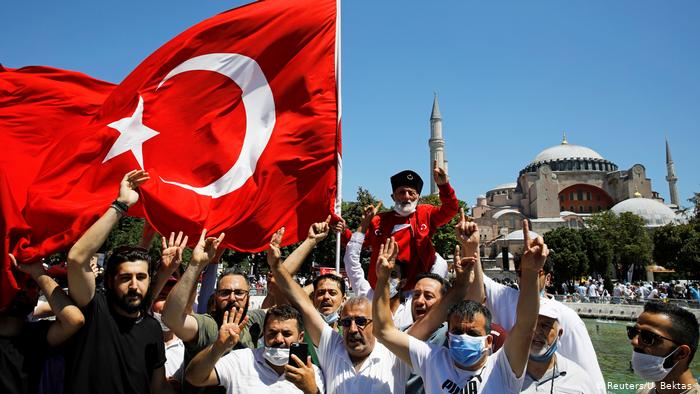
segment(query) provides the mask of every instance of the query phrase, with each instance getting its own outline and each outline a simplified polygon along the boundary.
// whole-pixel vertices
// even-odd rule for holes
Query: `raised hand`
[[[183,251],[187,244],[188,236],[183,237],[183,233],[181,230],[175,238],[175,232],[171,232],[169,239],[166,241],[166,237],[162,237],[162,247],[161,262],[159,268],[160,271],[168,275],[172,274],[178,267],[181,263]]]
[[[225,234],[222,232],[218,238],[210,237],[206,237],[207,230],[203,229],[199,240],[192,253],[192,258],[190,263],[200,266],[208,264],[214,257],[219,246],[224,238]]]
[[[45,270],[41,261],[42,260],[37,260],[36,262],[28,264],[19,264],[13,254],[8,254],[10,260],[13,267],[19,271],[29,275],[33,278],[36,278],[41,275],[45,273]]]
[[[320,242],[328,236],[330,229],[329,225],[331,218],[330,214],[325,221],[319,223],[315,223],[310,226],[308,234],[307,239],[313,240],[317,242]]]
[[[285,374],[285,378],[296,386],[300,390],[305,393],[317,393],[318,391],[315,379],[315,372],[311,361],[311,357],[307,356],[306,364],[295,355],[291,353],[290,358],[296,365],[296,367],[288,364],[284,366]]]
[[[360,228],[358,228],[358,231],[364,233],[367,229],[373,217],[377,215],[382,205],[382,201],[379,201],[376,206],[370,205],[364,208],[363,217],[360,224]]]
[[[338,221],[331,225],[331,230],[335,233],[339,233],[344,231],[347,226],[345,221],[341,216]]]
[[[285,230],[284,226],[274,233],[270,241],[269,246],[267,253],[267,259],[269,267],[274,270],[278,268],[282,264],[281,251],[281,243]]]
[[[143,183],[150,179],[149,174],[143,170],[133,170],[125,174],[120,184],[119,193],[117,199],[119,201],[126,204],[130,207],[134,205],[138,200],[139,196],[136,190]]]
[[[478,261],[478,252],[466,256],[462,256],[462,251],[459,245],[455,245],[454,262],[453,266],[455,271],[455,284],[466,285],[472,283],[474,279],[474,269],[475,265]]]
[[[381,244],[378,255],[376,264],[377,278],[381,278],[388,279],[392,270],[394,269],[396,258],[398,254],[398,245],[393,237],[389,237],[385,242]]]
[[[223,350],[228,350],[234,347],[238,342],[240,338],[240,333],[247,324],[248,320],[248,317],[242,318],[243,308],[234,308],[230,312],[225,310],[222,324],[219,330],[219,334],[215,343],[216,346]]]
[[[480,238],[479,230],[477,224],[471,221],[465,215],[464,208],[460,208],[460,219],[455,227],[455,231],[458,241],[464,250],[470,254],[476,249],[478,249]]]
[[[529,224],[527,220],[523,220],[524,245],[523,254],[521,260],[521,270],[527,270],[537,272],[542,269],[549,253],[549,250],[544,242],[542,237],[540,236],[533,240],[530,237]]]
[[[438,167],[437,160],[434,160],[433,171],[433,173],[434,179],[437,185],[444,185],[448,183],[448,179],[447,172],[442,168]]]

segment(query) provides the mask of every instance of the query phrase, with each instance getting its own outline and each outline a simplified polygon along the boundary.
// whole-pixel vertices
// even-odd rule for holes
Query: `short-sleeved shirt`
[[[163,367],[166,361],[163,336],[160,323],[150,315],[145,314],[135,319],[122,316],[110,309],[104,290],[97,289],[91,302],[82,308],[86,323],[66,345],[65,393],[150,393],[153,373],[156,369]]]
[[[47,356],[48,345],[47,340],[48,330],[52,322],[46,321],[31,323],[26,323],[19,335],[12,337],[6,337],[0,336],[0,392],[10,394],[32,393],[37,391],[39,380],[42,372],[43,364]]]
[[[329,326],[325,326],[322,331],[317,352],[320,364],[324,372],[326,392],[330,394],[339,393],[373,394],[378,393],[404,393],[406,382],[410,372],[410,368],[377,340],[371,353],[363,362],[359,370],[356,370],[347,352],[342,336]]]
[[[279,375],[263,358],[264,348],[251,349],[245,348],[232,351],[218,360],[215,366],[215,370],[219,380],[219,384],[225,388],[227,394],[242,393],[253,393],[257,394],[272,393],[287,393],[302,392],[294,384],[286,379],[284,374]],[[323,376],[320,369],[314,365],[315,379],[319,392],[324,393]]]
[[[413,370],[423,378],[425,392],[429,394],[436,393],[473,393],[486,394],[490,393],[499,394],[519,393],[524,379],[524,373],[518,378],[514,374],[503,349],[500,350],[489,356],[484,366],[477,371],[469,371],[458,368],[453,361],[449,348],[436,345],[430,345],[410,336],[409,341],[409,349]]]
[[[196,336],[192,340],[185,342],[185,366],[203,349],[211,344],[217,339],[219,331],[219,327],[213,317],[208,314],[193,314],[198,326],[198,331]],[[255,309],[247,311],[248,323],[245,329],[241,332],[239,341],[233,349],[257,348],[258,337],[262,335],[262,328],[264,324],[265,311],[260,309]],[[222,393],[222,387],[207,387],[203,388],[190,385],[186,380],[183,391],[187,393]]]
[[[178,338],[174,338],[172,342],[165,347],[166,355],[165,372],[166,378],[172,378],[182,383],[185,368],[184,363],[184,343]]]
[[[534,380],[526,371],[521,393],[539,393],[537,392],[550,393],[583,394],[594,393],[596,390],[591,378],[586,371],[574,362],[558,354],[556,356],[556,362],[553,367],[547,370],[540,379]]]
[[[598,393],[606,393],[605,382],[597,360],[596,353],[584,323],[574,310],[553,299],[553,304],[559,312],[559,323],[564,332],[559,342],[558,353],[572,360],[587,371],[595,385]],[[515,323],[516,315],[516,309],[519,291],[495,282],[484,275],[484,284],[486,292],[486,305],[492,314],[492,321],[502,326],[505,330],[510,331]]]

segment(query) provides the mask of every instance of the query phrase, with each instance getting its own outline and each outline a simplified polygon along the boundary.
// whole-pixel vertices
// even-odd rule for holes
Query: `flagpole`
[[[336,24],[335,57],[336,88],[337,92],[337,119],[336,138],[337,160],[337,181],[335,205],[335,214],[340,217],[342,213],[342,146],[340,142],[342,112],[341,87],[341,0],[336,0]],[[336,232],[336,245],[335,268],[336,272],[340,275],[340,251],[341,241],[340,243],[341,232]]]

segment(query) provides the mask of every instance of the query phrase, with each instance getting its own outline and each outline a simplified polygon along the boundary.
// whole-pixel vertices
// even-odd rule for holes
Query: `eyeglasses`
[[[669,341],[675,344],[679,344],[675,340],[660,335],[647,330],[640,329],[636,327],[632,326],[627,326],[627,335],[630,340],[634,339],[635,337],[639,336],[641,343],[642,343],[648,346],[652,346],[656,344],[659,339],[664,339]]]
[[[346,317],[340,320],[341,327],[348,328],[351,326],[353,321],[354,321],[358,328],[363,329],[369,324],[372,322],[372,319],[367,319],[366,317],[360,316],[356,316],[358,317]]]
[[[216,291],[216,294],[220,297],[229,297],[233,293],[235,297],[236,298],[240,299],[245,298],[246,295],[248,295],[249,291],[240,289],[221,289]]]

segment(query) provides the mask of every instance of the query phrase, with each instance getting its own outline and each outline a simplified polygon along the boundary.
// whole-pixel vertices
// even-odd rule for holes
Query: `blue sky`
[[[434,90],[439,94],[450,176],[459,198],[474,204],[476,196],[499,184],[515,181],[518,173],[540,151],[561,141],[562,131],[566,131],[570,143],[588,146],[626,170],[637,162],[645,165],[654,189],[668,200],[668,187],[665,181],[664,137],[669,137],[683,206],[700,187],[700,23],[700,2],[689,0],[672,1],[618,0],[499,2],[456,1],[413,1],[395,2],[347,0],[342,4],[344,179],[344,199],[354,200],[357,188],[361,185],[389,204],[389,176],[405,168],[415,169],[425,178],[429,178],[429,119]],[[244,3],[240,1],[128,1],[106,3],[93,1],[39,2],[10,2],[3,5],[0,15],[0,63],[6,66],[44,65],[80,71],[117,84],[154,50],[186,28],[217,13]]]

